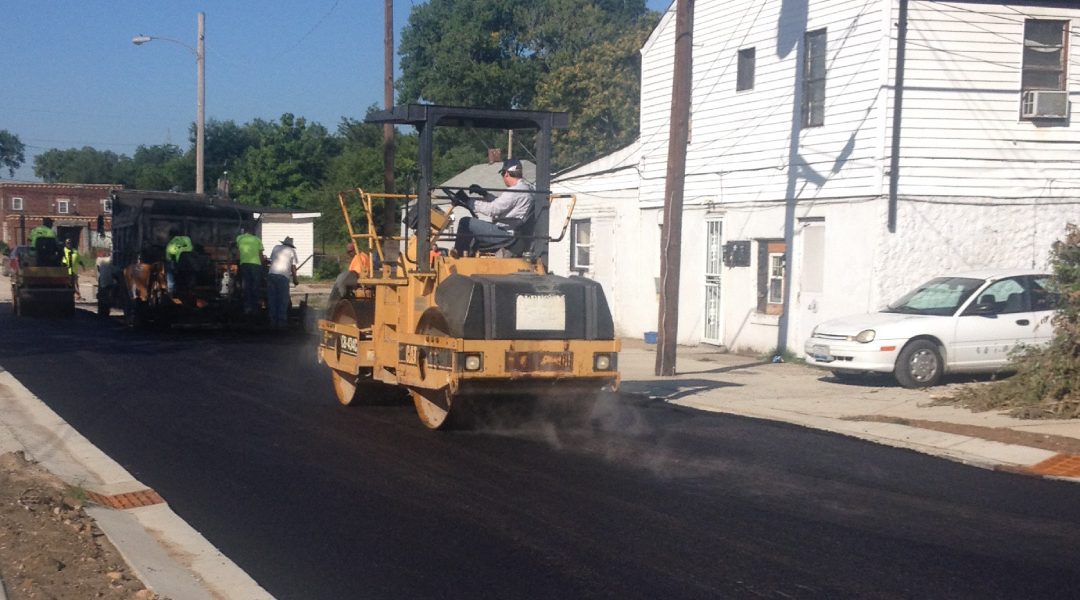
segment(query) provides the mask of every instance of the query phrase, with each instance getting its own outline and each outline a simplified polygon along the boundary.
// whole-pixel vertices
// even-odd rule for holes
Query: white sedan
[[[892,373],[902,386],[912,388],[936,385],[946,372],[995,372],[1008,366],[1010,352],[1021,345],[1046,345],[1052,337],[1051,319],[1059,298],[1048,274],[1021,270],[987,270],[934,278],[878,312],[826,321],[816,327],[804,347],[808,365],[832,371],[840,379],[863,373]]]

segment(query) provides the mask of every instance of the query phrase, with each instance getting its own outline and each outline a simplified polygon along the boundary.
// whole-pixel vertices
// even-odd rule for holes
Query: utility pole
[[[195,192],[203,195],[205,179],[204,171],[205,119],[205,50],[204,46],[205,36],[205,16],[203,12],[198,12],[198,31],[196,57],[197,61],[197,79],[198,95],[197,99],[196,164],[196,181]]]
[[[391,111],[394,106],[394,94],[393,57],[394,43],[393,20],[393,0],[384,0],[384,108]],[[395,180],[394,176],[395,162],[395,142],[393,125],[385,123],[383,127],[384,157],[384,192],[388,194],[395,193]],[[397,225],[397,213],[394,201],[386,200],[384,205],[383,220],[384,235],[393,235]],[[388,260],[396,260],[398,255],[397,251],[388,247],[384,247],[384,252]]]
[[[675,376],[681,258],[681,235],[683,204],[692,83],[692,25],[694,0],[677,0],[675,41],[668,157],[664,202],[664,219],[661,236],[660,298],[659,306],[657,352],[655,370],[657,376]]]

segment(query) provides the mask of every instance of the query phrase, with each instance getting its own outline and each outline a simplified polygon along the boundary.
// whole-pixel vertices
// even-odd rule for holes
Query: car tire
[[[937,344],[929,340],[919,339],[908,343],[899,354],[894,372],[895,377],[901,386],[911,389],[916,388],[930,387],[938,384],[943,376],[944,364]]]

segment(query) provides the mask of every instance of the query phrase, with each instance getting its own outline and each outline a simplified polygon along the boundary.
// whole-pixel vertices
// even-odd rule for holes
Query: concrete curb
[[[88,511],[145,585],[157,594],[178,599],[203,598],[273,599],[271,595],[163,503],[148,506],[118,509],[91,507]],[[134,493],[147,492],[148,488],[91,443],[28,390],[6,370],[0,372],[0,452],[20,450],[65,482],[106,498],[126,498]]]

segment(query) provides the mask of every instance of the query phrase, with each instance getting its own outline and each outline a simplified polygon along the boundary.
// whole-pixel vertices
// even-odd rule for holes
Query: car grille
[[[813,336],[817,338],[829,340],[848,340],[849,336],[837,334],[832,334],[818,333]]]

